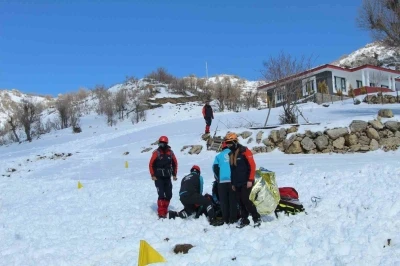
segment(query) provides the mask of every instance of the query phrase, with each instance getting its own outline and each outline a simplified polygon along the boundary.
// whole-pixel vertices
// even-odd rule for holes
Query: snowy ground
[[[255,155],[256,164],[277,172],[278,186],[294,186],[298,191],[308,214],[278,218],[265,215],[262,227],[238,229],[233,226],[210,227],[204,216],[197,220],[158,220],[156,214],[156,190],[148,172],[150,152],[140,153],[161,135],[167,135],[179,161],[178,178],[182,178],[194,163],[199,165],[205,178],[205,192],[211,192],[211,165],[216,153],[203,150],[200,155],[190,155],[179,151],[183,145],[204,144],[200,138],[204,125],[199,104],[189,104],[178,107],[166,103],[163,108],[150,111],[147,115],[147,121],[134,125],[127,121],[112,128],[106,127],[104,118],[93,115],[82,118],[82,134],[72,134],[70,129],[54,132],[30,143],[16,144],[0,149],[0,265],[137,265],[139,240],[144,239],[164,256],[167,261],[164,265],[400,265],[400,203],[398,199],[400,188],[400,151],[388,152],[378,151],[365,154],[329,155],[285,155],[278,151]],[[302,105],[303,114],[312,122],[322,122],[319,126],[300,127],[314,130],[347,125],[354,119],[372,120],[382,106],[362,104],[356,107],[348,101],[336,103],[327,108],[311,104]],[[243,125],[248,121],[263,124],[267,110],[238,113],[216,113],[212,131],[218,126],[219,134],[224,135],[230,126]],[[177,196],[180,184],[178,179],[174,184],[171,209],[179,211],[182,207]],[[184,243],[195,245],[187,254],[176,255],[171,251],[175,245]],[[400,105],[384,105],[393,109],[396,121],[400,116]],[[73,153],[69,157],[49,159],[54,153]],[[278,108],[271,113],[271,124],[277,124]],[[317,206],[309,200],[314,196],[322,197]],[[7,168],[16,168],[16,172],[8,173]],[[85,186],[77,190],[78,180]],[[126,160],[130,168],[124,168]],[[47,157],[40,160],[38,155]]]

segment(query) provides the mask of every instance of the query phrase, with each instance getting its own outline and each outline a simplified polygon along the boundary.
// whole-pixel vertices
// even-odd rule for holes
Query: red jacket
[[[176,176],[177,174],[178,165],[177,160],[172,150],[171,150],[169,146],[168,149],[164,150],[159,148],[153,151],[149,164],[149,171],[151,176],[162,177],[167,177]]]
[[[212,107],[209,105],[205,105],[204,107],[203,105],[202,111],[203,117],[206,118],[210,118],[214,119]]]

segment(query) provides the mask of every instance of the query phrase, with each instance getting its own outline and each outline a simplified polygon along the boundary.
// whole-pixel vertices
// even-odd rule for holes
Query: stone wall
[[[363,121],[359,120],[355,120],[347,127],[334,128],[316,132],[308,131],[304,133],[290,133],[298,129],[288,129],[272,130],[268,137],[262,140],[264,145],[252,148],[254,153],[269,152],[277,148],[287,154],[298,154],[303,153],[307,154],[326,153],[366,152],[381,149],[386,151],[399,149],[400,143],[400,122],[394,121],[389,121],[382,123],[378,120]]]

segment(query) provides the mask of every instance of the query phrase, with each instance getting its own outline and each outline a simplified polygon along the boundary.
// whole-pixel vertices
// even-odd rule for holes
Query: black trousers
[[[170,201],[172,197],[172,185],[171,178],[163,178],[157,177],[157,180],[154,181],[156,186],[158,195],[158,199],[164,199]]]
[[[251,188],[247,188],[246,184],[239,187],[235,187],[236,191],[236,197],[239,203],[240,207],[241,218],[246,219],[248,218],[249,214],[250,213],[253,219],[254,220],[258,220],[256,219],[260,218],[260,214],[258,213],[256,208],[254,204],[250,201],[249,197],[251,190]]]
[[[206,117],[205,120],[207,126],[211,126],[212,120],[211,116],[210,118]]]
[[[213,209],[211,200],[205,197],[200,194],[194,194],[190,195],[184,195],[180,197],[180,200],[184,207],[184,209],[177,214],[182,218],[186,218],[196,211],[197,207],[194,205],[198,205],[200,207],[205,208],[209,217],[213,219],[215,218],[215,214],[214,209]]]
[[[219,183],[218,186],[218,190],[219,198],[221,209],[223,221],[226,223],[232,223],[237,221],[237,205],[236,194],[234,190],[233,192],[232,186],[230,182],[226,183]]]

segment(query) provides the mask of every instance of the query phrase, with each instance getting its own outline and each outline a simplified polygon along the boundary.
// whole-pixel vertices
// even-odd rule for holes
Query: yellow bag
[[[260,166],[260,169],[256,171],[255,183],[251,191],[249,198],[255,205],[259,214],[263,215],[267,215],[274,212],[280,200],[280,196],[278,187],[275,178],[275,173],[264,168]]]

